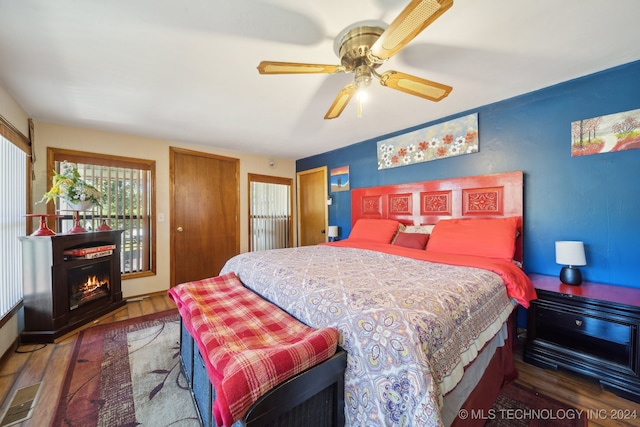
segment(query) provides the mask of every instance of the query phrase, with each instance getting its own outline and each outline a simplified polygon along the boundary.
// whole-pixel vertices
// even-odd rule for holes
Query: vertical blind
[[[79,213],[81,226],[88,231],[98,229],[104,221],[110,228],[124,230],[121,245],[121,273],[133,273],[151,270],[151,245],[150,241],[151,229],[150,171],[136,168],[115,167],[84,163],[75,163],[74,165],[84,180],[90,183],[100,190],[105,196],[103,206],[94,206],[90,209]],[[73,217],[70,212],[59,220],[62,232],[66,232],[75,226]],[[64,201],[58,200],[59,207],[63,212],[69,208]],[[60,171],[62,162],[56,161],[56,170]]]
[[[290,246],[291,237],[290,186],[287,185],[253,181],[250,187],[250,194],[251,204],[250,208],[251,242],[251,251],[285,248]]]
[[[22,272],[22,255],[20,242],[18,237],[25,235],[26,225],[27,187],[27,154],[0,134],[0,229],[0,319],[9,312],[23,299]]]

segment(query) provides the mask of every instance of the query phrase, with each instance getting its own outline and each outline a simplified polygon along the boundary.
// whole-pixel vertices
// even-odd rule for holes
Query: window
[[[26,218],[28,204],[27,199],[29,193],[28,178],[29,165],[27,160],[30,150],[29,141],[0,116],[0,253],[0,320],[4,318],[18,308],[23,298],[22,275],[22,251],[19,237],[24,236],[27,229]]]
[[[58,200],[55,207],[61,215],[57,222],[57,229],[63,232],[67,232],[74,227],[79,226],[88,231],[98,230],[104,223],[112,229],[122,229],[121,256],[121,268],[124,278],[155,273],[155,230],[153,217],[155,178],[155,161],[145,160],[50,148],[48,148],[48,178],[50,183],[53,170],[60,172],[62,164],[66,161],[76,167],[82,178],[102,192],[105,197],[102,206],[95,206],[77,214],[63,201]]]
[[[292,247],[292,229],[291,206],[292,179],[274,177],[261,175],[249,174],[249,192],[250,204],[249,208],[250,226],[249,234],[250,238],[249,250],[253,251]]]

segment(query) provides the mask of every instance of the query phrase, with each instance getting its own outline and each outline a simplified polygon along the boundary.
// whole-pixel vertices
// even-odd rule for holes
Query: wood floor
[[[53,417],[59,394],[76,339],[77,333],[81,330],[99,324],[104,324],[176,308],[174,303],[167,296],[165,291],[136,301],[129,301],[124,307],[109,314],[61,338],[54,344],[24,345],[19,347],[16,352],[8,353],[0,363],[0,415],[4,414],[16,390],[40,382],[42,383],[37,403],[33,414],[31,418],[15,425],[19,427],[44,427],[49,426]]]
[[[57,401],[59,392],[76,338],[78,331],[61,338],[56,344],[40,345],[25,345],[8,354],[0,362],[0,415],[3,415],[16,389],[42,382],[39,398],[31,418],[15,426],[24,427],[42,427],[50,424]],[[516,365],[520,375],[517,381],[541,393],[589,412],[589,426],[640,426],[640,405],[618,397],[609,392],[602,391],[597,383],[568,372],[541,369],[523,362],[521,352],[516,357]],[[127,319],[170,309],[176,306],[167,298],[166,293],[162,292],[137,301],[131,301],[123,308],[98,320],[85,327]],[[628,417],[636,410],[636,418]],[[612,419],[616,416],[627,420]]]

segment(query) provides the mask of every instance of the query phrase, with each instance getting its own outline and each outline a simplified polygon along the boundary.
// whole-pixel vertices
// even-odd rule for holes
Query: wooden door
[[[313,245],[327,241],[327,236],[326,232],[328,220],[327,195],[327,167],[321,167],[297,173],[298,205],[298,238],[299,246]]]
[[[171,214],[171,286],[218,275],[225,262],[239,252],[239,160],[236,159],[170,147],[170,158],[171,192],[172,197]]]

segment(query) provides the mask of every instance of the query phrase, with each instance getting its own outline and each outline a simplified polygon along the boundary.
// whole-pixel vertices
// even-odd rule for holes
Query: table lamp
[[[580,270],[574,266],[582,266],[586,265],[584,246],[583,242],[579,241],[555,241],[556,259],[556,263],[563,265],[559,277],[562,283],[576,286],[582,284],[582,279]]]
[[[329,240],[330,242],[335,241],[338,236],[338,226],[329,226],[328,229],[328,234]]]

